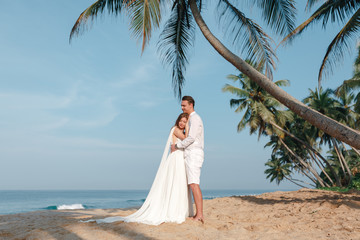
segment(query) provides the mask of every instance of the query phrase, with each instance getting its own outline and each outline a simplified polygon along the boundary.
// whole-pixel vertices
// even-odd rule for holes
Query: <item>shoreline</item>
[[[94,209],[114,209],[112,208],[123,209],[141,206],[145,200],[149,190],[0,190],[0,215],[14,214],[45,210]],[[268,192],[279,191],[278,189],[204,189],[203,194],[204,200],[212,199],[221,197],[234,196],[257,195]],[[290,190],[284,189],[280,191],[292,191]]]
[[[46,210],[4,215],[0,215],[0,239],[109,239],[264,239],[268,240],[273,239],[359,239],[360,233],[360,192],[340,193],[322,190],[302,189],[295,191],[284,191],[270,192],[252,196],[235,196],[204,200],[205,225],[188,219],[183,224],[165,223],[158,226],[152,226],[143,224],[118,222],[112,223],[84,223],[79,220],[97,219],[113,216],[126,216],[134,212],[136,208],[122,209],[92,209],[70,210]]]

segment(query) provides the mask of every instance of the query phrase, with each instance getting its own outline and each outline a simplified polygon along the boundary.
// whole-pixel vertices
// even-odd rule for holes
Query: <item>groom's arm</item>
[[[176,148],[180,149],[184,149],[191,145],[193,143],[194,143],[196,135],[199,131],[201,127],[201,123],[198,118],[195,118],[191,119],[191,127],[190,127],[188,136],[182,141],[176,144]]]

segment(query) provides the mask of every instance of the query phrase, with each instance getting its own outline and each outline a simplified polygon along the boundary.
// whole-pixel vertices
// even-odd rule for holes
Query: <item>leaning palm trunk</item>
[[[342,159],[341,159],[337,148],[334,147],[336,153],[340,164],[342,170],[344,174],[345,177],[346,173],[343,163]]]
[[[360,152],[358,150],[351,146],[351,147],[354,151],[355,152],[360,156]]]
[[[343,148],[348,156],[350,156],[349,149],[348,151],[344,143],[345,142],[341,142],[341,143],[343,147]]]
[[[323,160],[329,169],[331,173],[335,178],[336,184],[337,186],[341,186],[341,182],[339,177],[329,162],[316,150],[310,145],[306,142],[300,139],[288,131],[284,129],[275,123],[271,121],[269,123],[278,129],[282,131],[287,135],[294,139],[302,144],[310,150],[317,156],[322,160]],[[322,170],[331,182],[333,184],[334,184],[332,180],[327,174],[324,170]]]
[[[244,74],[248,76],[251,80],[255,82],[280,102],[286,106],[295,113],[313,125],[332,136],[356,148],[360,149],[360,132],[350,128],[316,111],[310,108],[290,95],[286,92],[277,86],[267,77],[259,72],[239,57],[234,54],[221,43],[211,32],[201,16],[195,0],[189,0],[190,7],[195,20],[197,24],[204,36],[217,52]]]
[[[280,138],[279,139],[282,144],[292,156],[294,156],[300,163],[302,165],[311,172],[314,177],[315,177],[319,184],[323,187],[330,187],[327,183],[323,181],[316,171],[311,165],[302,159],[290,149],[284,141]],[[311,177],[310,179],[312,179]]]
[[[286,176],[284,176],[285,178],[291,182],[296,185],[304,188],[309,188],[305,186],[304,186],[300,184],[295,181],[293,181],[295,180]],[[299,180],[298,180],[296,181],[301,181]],[[307,185],[312,185],[310,184],[309,184]],[[302,180],[301,182],[303,182]]]
[[[344,170],[344,174],[345,176],[347,171],[347,173],[351,182],[352,178],[352,174],[348,165],[346,161],[338,147],[337,143],[336,142],[332,137],[331,139],[332,141],[337,154],[338,154],[339,159],[340,163],[341,161],[345,167],[346,171],[346,173]]]
[[[334,187],[334,185],[335,185],[333,181],[330,176],[329,176],[325,170],[323,165],[321,163],[308,148],[308,152],[311,158],[319,168],[324,174]],[[340,186],[342,185],[337,185]]]

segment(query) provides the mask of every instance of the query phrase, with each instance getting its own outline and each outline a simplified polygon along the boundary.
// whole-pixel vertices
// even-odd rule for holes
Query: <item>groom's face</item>
[[[193,110],[193,106],[192,104],[188,104],[190,103],[186,100],[183,100],[181,103],[181,107],[183,112],[186,113],[190,114]]]

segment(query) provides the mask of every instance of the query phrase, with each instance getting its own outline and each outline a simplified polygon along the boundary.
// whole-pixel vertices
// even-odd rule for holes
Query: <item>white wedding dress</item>
[[[143,224],[158,225],[164,222],[170,222],[181,223],[185,221],[188,216],[193,216],[193,211],[190,188],[188,187],[184,159],[184,153],[181,149],[170,154],[170,149],[174,128],[172,128],[170,132],[160,164],[155,178],[149,193],[145,201],[139,210],[129,216],[123,217],[119,216],[96,220],[99,223],[107,223],[119,221],[145,223]],[[178,138],[177,141],[181,141]]]

